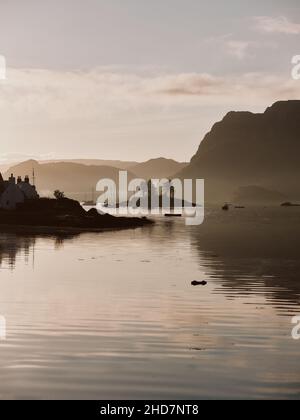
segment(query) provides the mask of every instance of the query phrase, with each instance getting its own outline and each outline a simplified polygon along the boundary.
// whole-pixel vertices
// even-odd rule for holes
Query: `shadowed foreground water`
[[[155,226],[141,229],[57,238],[41,237],[25,237],[0,233],[0,314],[7,319],[7,341],[0,341],[0,398],[54,398],[130,399],[248,398],[300,398],[300,342],[291,338],[291,317],[300,314],[300,208],[280,209],[209,211],[204,226],[186,228],[183,219],[158,218]],[[207,287],[191,287],[192,280],[207,280]]]

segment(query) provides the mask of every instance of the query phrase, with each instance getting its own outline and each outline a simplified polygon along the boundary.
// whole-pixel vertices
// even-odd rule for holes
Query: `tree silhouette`
[[[64,192],[63,192],[59,190],[55,190],[54,192],[54,196],[57,200],[61,200],[61,199],[65,198],[65,196]]]

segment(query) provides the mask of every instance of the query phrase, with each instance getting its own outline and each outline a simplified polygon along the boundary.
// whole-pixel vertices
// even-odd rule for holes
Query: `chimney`
[[[9,183],[14,184],[15,184],[16,181],[14,176],[12,173],[9,179]]]

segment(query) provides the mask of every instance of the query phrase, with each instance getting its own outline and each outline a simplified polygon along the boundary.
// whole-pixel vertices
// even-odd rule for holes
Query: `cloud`
[[[214,49],[219,50],[223,53],[241,61],[250,58],[255,58],[258,51],[266,49],[275,49],[278,47],[276,43],[272,41],[268,40],[264,40],[259,42],[252,40],[243,40],[235,39],[232,34],[228,34],[220,36],[208,38],[204,41],[209,47],[210,49]]]
[[[243,41],[229,40],[226,44],[227,50],[229,54],[241,60],[248,56],[249,50],[249,46],[250,48],[253,43],[252,43],[248,41]]]
[[[152,95],[176,96],[209,96],[217,94],[220,88],[222,88],[223,82],[222,78],[219,78],[209,74],[203,73],[183,73],[179,74],[172,74],[168,75],[166,74],[158,77],[154,77],[153,79],[146,82],[148,92]]]
[[[259,16],[255,18],[256,28],[260,31],[266,33],[271,33],[269,34],[275,33],[291,35],[296,35],[300,34],[300,24],[290,21],[287,17],[283,16],[275,17],[263,16]]]
[[[244,40],[237,40],[233,38],[232,34],[225,34],[225,35],[214,37],[210,37],[203,42],[208,45],[210,49],[217,49],[228,55],[232,56],[240,60],[246,58],[249,54],[249,48],[253,46],[253,42]]]
[[[264,73],[249,73],[238,76],[224,77],[215,77],[207,75],[183,74],[175,78],[173,77],[164,79],[164,91],[162,88],[162,82],[158,92],[168,96],[180,96],[184,102],[188,103],[190,95],[194,98],[194,103],[198,103],[202,105],[224,105],[228,104],[228,107],[245,105],[245,109],[247,109],[247,104],[252,106],[256,104],[258,106],[279,100],[296,99],[300,99],[300,83],[296,83],[292,80],[283,78],[278,75],[271,75]]]
[[[7,81],[0,85],[0,120],[10,119],[15,122],[19,118],[27,121],[32,118],[43,121],[47,120],[84,121],[111,120],[117,115],[167,107],[192,106],[199,104],[213,103],[217,105],[221,103],[235,104],[246,103],[249,97],[256,98],[257,103],[266,102],[267,98],[281,99],[288,95],[292,99],[300,97],[300,83],[296,84],[293,80],[274,75],[259,73],[244,74],[239,76],[230,76],[218,77],[212,74],[200,73],[135,73],[113,72],[97,69],[85,72],[63,72],[44,70],[10,69]],[[234,45],[238,54],[242,55],[244,50],[242,46]]]
[[[0,117],[1,137],[5,145],[3,152],[28,155],[32,152],[46,157],[50,153],[57,157],[89,157],[94,156],[110,159],[117,152],[122,159],[150,157],[160,149],[160,155],[188,159],[193,152],[195,144],[211,125],[230,110],[248,110],[259,112],[277,100],[300,99],[300,83],[288,77],[259,73],[220,76],[204,73],[171,73],[156,70],[130,71],[100,68],[87,71],[54,71],[39,69],[8,69],[7,81],[0,83]],[[2,164],[18,156],[1,156]]]

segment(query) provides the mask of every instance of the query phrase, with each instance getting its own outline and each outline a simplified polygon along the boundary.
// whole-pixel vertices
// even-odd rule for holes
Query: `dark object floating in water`
[[[286,203],[282,203],[281,206],[282,207],[300,207],[300,204],[296,204],[289,202],[284,202]]]
[[[222,208],[222,210],[227,211],[229,210],[229,204],[225,204]]]
[[[205,281],[200,281],[202,282],[196,281],[194,281],[190,284],[193,286],[206,286],[207,284],[207,282]]]
[[[200,351],[198,352],[202,351],[206,351],[206,348],[200,348],[194,347],[189,350],[194,351]]]
[[[235,206],[235,209],[245,209],[245,206]]]
[[[164,215],[166,216],[164,217],[182,217],[182,214],[168,213]]]

